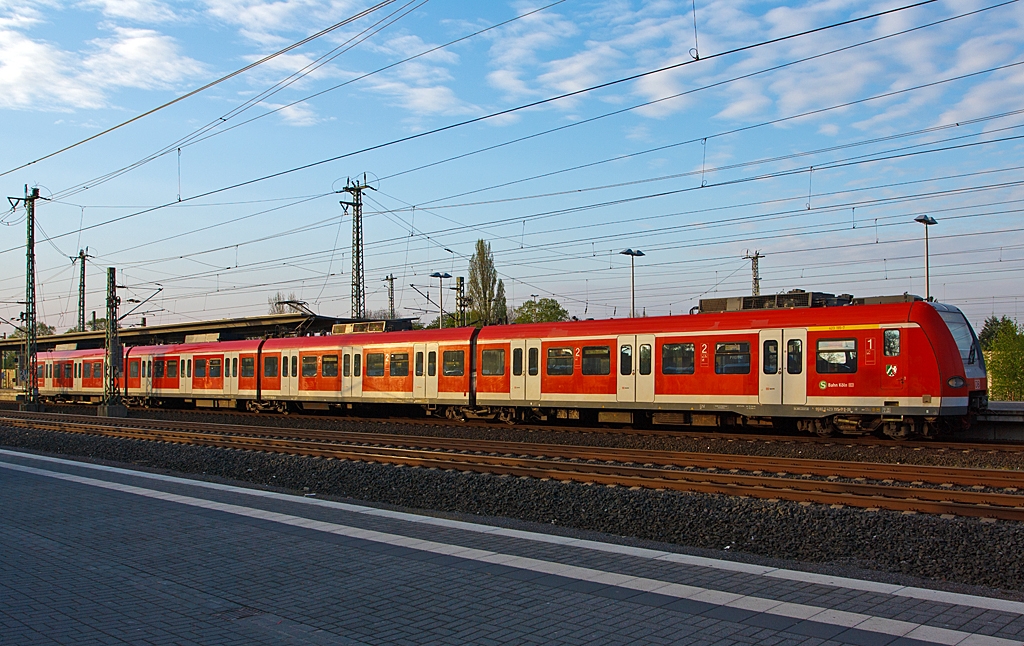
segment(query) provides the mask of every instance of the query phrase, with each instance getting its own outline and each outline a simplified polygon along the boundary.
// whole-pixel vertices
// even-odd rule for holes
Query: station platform
[[[484,525],[0,450],[0,641],[4,644],[304,644],[327,645],[400,644],[827,644],[1005,646],[1024,643],[1024,603],[795,571]]]

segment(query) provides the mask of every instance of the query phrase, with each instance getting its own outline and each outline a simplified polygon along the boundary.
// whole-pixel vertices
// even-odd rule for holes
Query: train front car
[[[965,429],[970,425],[972,415],[987,408],[987,375],[979,340],[963,313],[955,307],[940,303],[915,303],[910,319],[919,324],[930,342],[938,371],[938,379],[934,386],[939,391],[938,402],[926,402],[938,404],[938,415],[919,420],[918,432],[927,435],[933,430],[953,432]]]

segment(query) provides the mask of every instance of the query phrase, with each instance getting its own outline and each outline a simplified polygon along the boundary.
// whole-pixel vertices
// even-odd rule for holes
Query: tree
[[[497,283],[496,295],[492,307],[492,319],[495,324],[507,324],[509,319],[509,315],[503,282],[500,278]]]
[[[567,311],[555,299],[549,298],[542,298],[535,301],[528,301],[514,311],[514,315],[513,319],[515,323],[527,323],[568,321],[570,317]]]
[[[38,337],[54,335],[56,331],[55,327],[48,325],[40,321],[36,321],[36,336]],[[24,330],[18,328],[11,334],[11,338],[23,338],[25,334]]]
[[[1009,325],[1000,324],[999,330],[991,346],[991,352],[988,364],[988,372],[990,380],[990,397],[995,400],[1014,401],[1024,401],[1024,328],[1011,321]]]
[[[1005,329],[1016,330],[1015,323],[1005,315],[1000,318],[993,315],[985,320],[983,327],[979,335],[979,340],[982,350],[987,351],[992,350],[993,343],[1001,330]]]
[[[497,273],[495,269],[490,244],[482,239],[478,239],[474,254],[470,260],[467,294],[472,307],[472,318],[476,320],[478,325],[488,325],[496,322],[494,318],[494,305],[497,280]]]
[[[288,301],[293,301],[297,300],[296,296],[294,292],[290,293],[287,297],[281,292],[277,292],[274,296],[268,298],[268,313],[272,315],[277,314],[284,314],[293,311],[300,311],[296,308],[286,303]]]

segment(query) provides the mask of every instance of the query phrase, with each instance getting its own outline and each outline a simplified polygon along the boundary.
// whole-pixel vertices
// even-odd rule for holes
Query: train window
[[[80,375],[80,364],[74,364],[74,377],[79,379]]]
[[[315,356],[302,356],[302,369],[301,373],[303,377],[317,377],[317,357]]]
[[[350,377],[351,373],[351,355],[346,353],[343,357],[343,377]]]
[[[641,375],[650,375],[652,371],[652,350],[650,344],[641,344],[639,347],[639,371]]]
[[[763,374],[778,374],[778,341],[774,340],[767,340],[763,342],[762,360],[763,358]]]
[[[139,361],[131,361],[129,368],[129,374],[130,378],[138,378],[140,375]],[[68,371],[67,371],[65,376],[70,377],[70,364],[67,364]]]
[[[539,374],[539,348],[534,347],[528,349],[528,374],[531,376],[535,376]]]
[[[787,374],[801,374],[803,366],[803,342],[799,339],[789,339],[786,346],[787,352]]]
[[[51,377],[52,372],[51,368],[51,364],[46,364],[45,371],[45,377],[47,378]]]
[[[620,355],[619,362],[621,375],[633,375],[633,367],[632,346],[627,344],[620,346]]]
[[[292,356],[291,361],[291,377],[296,377],[298,372],[298,356]]]
[[[255,373],[255,357],[241,357],[241,377],[253,377]]]
[[[207,375],[207,359],[195,359],[195,378],[205,378]]]
[[[750,374],[750,342],[723,342],[716,344],[715,357],[715,374]]]
[[[210,359],[209,362],[209,377],[213,378],[217,378],[221,377],[221,373],[222,359]]]
[[[883,331],[883,340],[884,356],[900,356],[900,330],[896,329],[889,329]]]
[[[610,375],[610,346],[586,346],[582,348],[581,371],[583,375]]]
[[[415,352],[415,376],[424,376],[424,352]]]
[[[371,377],[384,376],[384,353],[368,353],[366,356],[366,376]]]
[[[153,376],[156,378],[163,378],[165,371],[165,362],[162,360],[155,360],[153,368]]]
[[[389,376],[399,376],[401,377],[408,376],[409,372],[409,353],[393,353],[390,355]]]
[[[338,377],[338,355],[324,355],[322,358],[322,367],[321,369],[323,377]]]
[[[512,372],[514,376],[521,376],[523,373],[523,352],[522,348],[516,348],[513,350],[512,365]]]
[[[461,350],[454,350],[452,351],[444,351],[442,368],[444,376],[464,376],[465,351]]]
[[[428,376],[432,377],[436,375],[437,353],[433,351],[428,352],[427,371]]]
[[[855,339],[824,339],[817,342],[816,370],[820,374],[853,373],[857,372],[857,352]]]
[[[547,365],[546,369],[549,376],[554,375],[573,375],[573,349],[570,347],[553,347],[547,349]]]
[[[272,378],[278,376],[278,365],[279,359],[275,356],[267,356],[263,358],[264,368],[264,377]]]
[[[69,364],[65,364],[64,377],[67,379],[73,379],[73,369],[72,364],[68,363]],[[137,371],[138,367],[136,362],[135,366],[136,368],[136,377],[137,375]]]
[[[353,377],[361,377],[361,365],[362,355],[358,353],[353,355]]]
[[[178,365],[177,360],[173,360],[168,360],[166,368],[166,376],[169,378],[178,378]],[[101,364],[95,364],[101,368]]]
[[[237,377],[238,375],[238,359],[237,357],[232,359],[232,377]]]
[[[499,376],[505,374],[505,349],[491,349],[489,350],[482,350],[481,355],[481,374],[488,376]]]

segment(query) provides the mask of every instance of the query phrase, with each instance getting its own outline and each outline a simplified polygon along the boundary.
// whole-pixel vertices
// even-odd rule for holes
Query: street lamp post
[[[920,223],[925,226],[925,259],[926,281],[926,300],[931,302],[930,289],[930,270],[929,247],[929,241],[928,228],[932,225],[936,224],[937,220],[926,214],[916,216],[915,221]]]
[[[439,329],[444,328],[443,315],[443,279],[451,278],[450,274],[446,272],[433,272],[431,276],[439,279]]]
[[[641,257],[645,255],[641,250],[633,250],[628,248],[620,252],[621,255],[629,255],[631,262],[631,289],[630,291],[631,299],[630,318],[635,317],[635,280],[634,263],[635,257]]]

